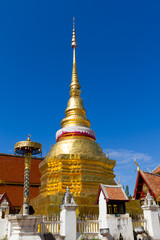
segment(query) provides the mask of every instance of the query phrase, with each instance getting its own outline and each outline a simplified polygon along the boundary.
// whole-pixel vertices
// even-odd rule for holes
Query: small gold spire
[[[136,161],[136,158],[135,156],[134,161],[137,166],[137,170],[139,173],[140,169],[139,165]]]
[[[77,46],[76,38],[75,31],[75,19],[73,16],[73,28],[72,39],[72,43],[71,44],[72,48],[76,48]]]
[[[27,141],[31,141],[30,137],[32,136],[29,134],[28,135]]]

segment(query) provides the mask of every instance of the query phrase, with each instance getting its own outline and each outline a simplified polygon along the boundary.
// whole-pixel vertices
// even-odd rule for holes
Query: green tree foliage
[[[126,185],[125,192],[128,198],[130,197],[129,191],[129,187],[130,186]]]

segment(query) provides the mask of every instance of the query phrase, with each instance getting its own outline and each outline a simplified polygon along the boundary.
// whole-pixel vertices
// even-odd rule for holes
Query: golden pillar
[[[42,146],[41,144],[36,142],[32,142],[29,135],[27,141],[22,141],[15,144],[15,146],[14,151],[19,154],[21,154],[25,156],[25,161],[24,178],[24,185],[23,202],[23,215],[29,215],[29,197],[30,179],[30,173],[31,159],[31,155],[35,155],[41,153],[42,151]]]

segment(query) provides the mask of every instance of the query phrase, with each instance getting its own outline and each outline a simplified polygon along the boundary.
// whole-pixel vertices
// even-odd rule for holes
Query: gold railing
[[[143,227],[144,229],[145,231],[147,226],[145,225],[147,224],[145,220],[143,219],[139,219],[137,220],[132,220],[132,223],[133,229],[140,227]]]
[[[94,216],[86,216],[78,217],[77,222],[77,233],[99,233],[99,220],[97,215],[92,215]]]
[[[47,233],[58,234],[60,233],[60,219],[58,215],[54,216],[42,216],[42,218],[41,222],[38,227],[38,232],[41,234]]]

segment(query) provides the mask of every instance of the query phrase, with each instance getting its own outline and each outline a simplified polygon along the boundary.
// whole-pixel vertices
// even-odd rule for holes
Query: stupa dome
[[[47,158],[63,154],[78,154],[85,157],[95,159],[98,157],[99,158],[105,158],[105,154],[104,153],[100,147],[99,144],[92,140],[88,138],[76,139],[77,138],[72,138],[70,139],[64,139],[60,141],[53,145],[46,157]]]

